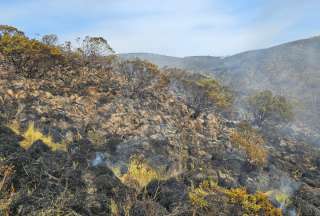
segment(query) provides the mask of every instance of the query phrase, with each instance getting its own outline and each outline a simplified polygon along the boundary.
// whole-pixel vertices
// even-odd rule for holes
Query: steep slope
[[[228,57],[224,59],[222,65],[218,65],[211,70],[216,74],[227,77],[235,84],[235,80],[242,80],[244,86],[241,88],[266,88],[273,89],[279,92],[282,90],[288,94],[292,91],[292,95],[301,96],[300,93],[306,90],[319,90],[319,86],[318,83],[320,75],[320,65],[318,60],[320,56],[320,37],[314,37],[316,38],[307,39],[294,42],[263,50],[251,51]]]
[[[320,57],[320,36],[307,39],[301,40],[266,49],[246,52],[224,58],[210,57],[192,57],[180,58],[178,62],[176,58],[173,65],[170,57],[162,57],[160,63],[156,57],[149,58],[149,55],[139,54],[137,56],[163,66],[176,67],[188,70],[206,72],[212,74],[242,94],[248,94],[254,90],[260,90],[269,89],[279,94],[284,95],[298,102],[300,108],[297,111],[297,117],[301,122],[305,123],[310,127],[320,130],[318,122],[320,118],[320,65],[319,61]],[[167,64],[164,60],[168,60]]]
[[[320,59],[320,36],[308,39],[302,40],[290,43],[267,49],[248,52],[225,58],[222,64],[212,69],[213,73],[222,79],[226,83],[233,86],[236,89],[241,89],[246,93],[254,90],[269,89],[275,92],[296,100],[300,108],[297,112],[297,118],[312,128],[320,129],[318,122],[320,118],[320,100],[319,96],[320,92],[320,64],[318,60]]]

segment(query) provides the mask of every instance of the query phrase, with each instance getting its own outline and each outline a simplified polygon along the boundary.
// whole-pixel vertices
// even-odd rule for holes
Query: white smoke
[[[96,152],[95,158],[91,161],[91,165],[95,167],[96,166],[100,165],[105,162],[105,159],[103,153],[99,152]]]

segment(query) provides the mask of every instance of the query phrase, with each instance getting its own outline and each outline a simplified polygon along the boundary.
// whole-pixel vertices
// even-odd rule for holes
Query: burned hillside
[[[250,121],[241,121],[235,117],[237,112],[231,91],[212,78],[175,69],[162,70],[147,61],[135,60],[123,60],[114,54],[102,55],[97,52],[77,52],[73,49],[40,42],[29,54],[29,44],[17,51],[16,43],[9,45],[3,38],[6,34],[6,40],[14,39],[28,44],[31,40],[14,29],[7,29],[0,37],[3,60],[0,75],[0,210],[2,215],[200,215],[320,215],[320,210],[320,154],[319,150],[305,142],[287,134],[272,124],[264,124],[259,127]],[[20,70],[8,56],[25,60],[28,67]],[[34,52],[44,54],[43,58],[38,56],[32,63],[24,57],[33,58]]]

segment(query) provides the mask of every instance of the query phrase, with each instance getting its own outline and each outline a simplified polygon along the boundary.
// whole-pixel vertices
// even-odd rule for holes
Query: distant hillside
[[[312,37],[314,38],[304,39],[266,49],[251,51],[246,52],[223,58],[206,56],[180,58],[143,53],[122,55],[127,57],[137,57],[148,60],[160,66],[176,67],[188,70],[206,72],[214,75],[225,83],[246,94],[253,90],[270,89],[279,94],[285,95],[295,99],[303,106],[302,111],[298,111],[298,118],[319,129],[318,122],[320,115],[320,65],[319,61],[320,57],[320,37]]]
[[[161,67],[174,67],[199,72],[199,71],[204,72],[209,71],[213,68],[218,64],[222,63],[221,58],[222,57],[202,56],[193,56],[181,58],[157,54],[149,53],[129,53],[127,54],[120,54],[121,57],[126,60],[138,58],[140,59],[147,60]]]
[[[121,57],[127,60],[133,59],[136,58],[144,59],[152,62],[160,66],[161,67],[167,66],[174,67],[182,67],[181,60],[181,58],[177,57],[166,56],[164,55],[148,53],[129,53],[127,54],[121,54]]]

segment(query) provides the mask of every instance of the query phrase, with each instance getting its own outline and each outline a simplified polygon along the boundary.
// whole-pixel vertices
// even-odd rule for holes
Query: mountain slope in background
[[[223,59],[219,57],[207,56],[194,56],[179,58],[181,57],[175,57],[157,54],[149,53],[129,53],[125,54],[120,54],[120,56],[124,59],[128,60],[137,58],[149,61],[161,67],[173,67],[180,68],[193,71],[201,72],[206,72],[210,71],[217,65],[222,63],[221,59]]]
[[[227,85],[231,86],[238,91],[245,95],[249,94],[252,91],[269,89],[278,94],[284,95],[298,102],[297,119],[306,124],[314,129],[320,130],[318,122],[320,115],[320,65],[319,61],[320,57],[320,37],[312,37],[314,38],[304,39],[265,49],[246,52],[226,57],[219,57],[203,56],[179,58],[146,53],[126,54],[121,55],[125,59],[138,58],[148,60],[162,67],[166,66],[170,67],[174,67],[211,74],[221,80]]]

